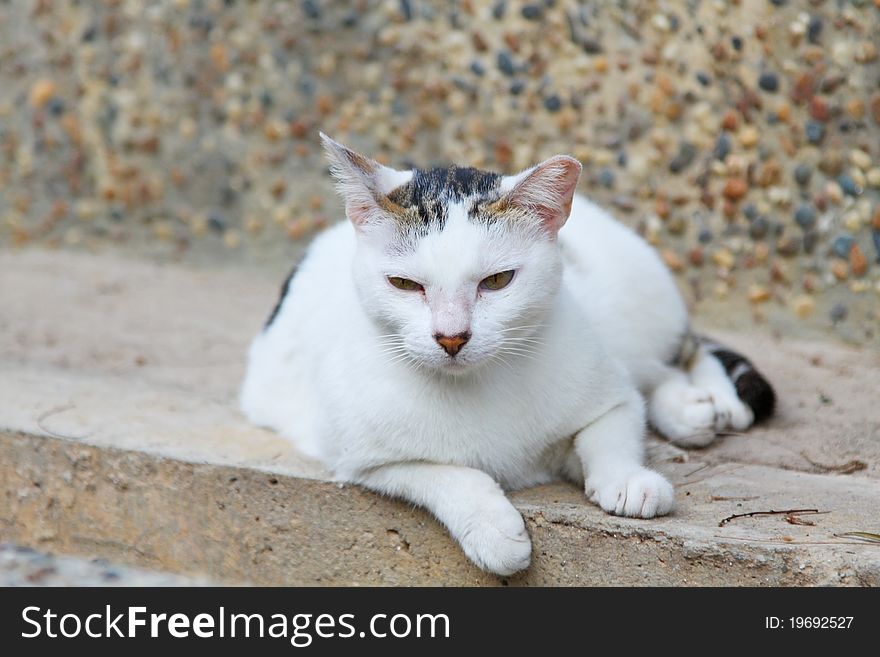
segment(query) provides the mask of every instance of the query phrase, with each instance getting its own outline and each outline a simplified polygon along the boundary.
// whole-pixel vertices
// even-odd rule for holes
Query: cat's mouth
[[[454,355],[449,355],[445,353],[430,353],[428,354],[411,354],[410,363],[420,369],[446,375],[461,375],[472,371],[477,368],[483,363],[483,359],[477,358],[473,358],[473,355],[458,354]]]
[[[474,364],[463,360],[456,356],[444,356],[442,363],[442,367],[447,370],[454,372],[461,372],[471,368]]]
[[[460,354],[452,355],[443,354],[441,358],[433,363],[433,369],[437,370],[445,374],[456,376],[470,373],[478,369],[487,362],[487,359],[476,357],[472,354]]]

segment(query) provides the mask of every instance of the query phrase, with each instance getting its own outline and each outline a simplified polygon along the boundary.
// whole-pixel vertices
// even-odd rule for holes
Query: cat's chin
[[[438,362],[434,362],[429,365],[430,369],[440,374],[455,377],[461,377],[470,375],[484,368],[489,359],[471,360],[464,360],[456,358],[449,358]]]

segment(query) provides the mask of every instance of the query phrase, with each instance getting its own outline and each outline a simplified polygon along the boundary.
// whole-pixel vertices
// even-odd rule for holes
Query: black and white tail
[[[730,391],[751,410],[750,422],[745,422],[745,418],[735,423],[737,429],[747,428],[740,425],[746,424],[750,426],[771,416],[776,407],[776,393],[768,380],[748,358],[706,337],[698,335],[689,331],[682,340],[678,353],[673,363],[689,374],[693,384],[707,389],[718,397],[725,398],[725,389]]]
[[[709,338],[688,332],[682,341],[679,352],[673,363],[689,374],[693,384],[709,391],[715,398],[716,406],[727,406],[730,410],[733,428],[741,430],[770,417],[774,412],[776,404],[776,394],[768,380],[747,358]],[[751,411],[745,414],[736,412],[736,404],[729,398],[734,396]]]
[[[756,423],[768,418],[773,414],[776,403],[776,395],[774,389],[766,378],[747,358],[729,349],[705,340],[704,347],[708,353],[720,362],[734,386],[739,399],[751,409]]]
[[[648,418],[654,428],[672,442],[689,447],[701,447],[710,444],[716,435],[730,431],[741,432],[772,415],[776,404],[776,395],[771,385],[749,360],[734,351],[711,340],[689,333],[682,340],[677,356],[669,363],[674,367],[669,374],[648,396]]]

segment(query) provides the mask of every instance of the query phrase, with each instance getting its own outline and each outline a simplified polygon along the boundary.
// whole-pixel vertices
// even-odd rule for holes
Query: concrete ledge
[[[471,566],[441,527],[422,510],[351,487],[329,483],[327,474],[274,434],[251,427],[238,414],[234,401],[247,342],[274,300],[277,280],[261,272],[188,270],[98,256],[30,251],[4,254],[0,269],[5,308],[0,334],[0,538],[54,552],[99,557],[146,568],[207,577],[213,581],[265,584],[600,585],[880,585],[880,546],[835,536],[850,531],[878,531],[880,428],[876,408],[878,353],[826,344],[783,341],[759,334],[718,336],[752,356],[777,384],[782,401],[779,415],[765,427],[721,439],[707,450],[685,452],[655,438],[649,442],[650,462],[676,484],[678,511],[671,517],[647,521],[612,518],[587,503],[580,490],[561,484],[521,491],[511,496],[526,518],[535,548],[530,571],[502,581]],[[739,519],[719,528],[719,521],[733,513],[815,507],[827,513],[805,517],[814,525],[793,525],[779,515]]]
[[[829,536],[830,527],[858,527],[859,514],[841,507],[816,521],[816,527],[786,525],[778,516],[719,528],[718,519],[741,508],[735,501],[705,502],[709,492],[748,493],[761,499],[761,508],[778,502],[830,497],[852,509],[865,509],[877,503],[876,482],[835,480],[830,488],[815,475],[787,472],[781,481],[775,471],[755,465],[721,469],[708,480],[694,477],[677,482],[683,511],[670,518],[650,522],[613,518],[586,504],[579,490],[563,484],[546,486],[514,494],[514,501],[525,517],[535,545],[533,566],[527,573],[505,580],[484,574],[467,561],[441,528],[424,512],[352,487],[241,467],[190,463],[140,452],[88,445],[54,438],[5,433],[0,434],[0,462],[16,466],[0,468],[0,488],[3,492],[2,533],[6,539],[61,553],[94,555],[140,567],[207,576],[214,580],[272,585],[414,585],[749,585],[880,584],[880,553],[875,546],[842,541]]]

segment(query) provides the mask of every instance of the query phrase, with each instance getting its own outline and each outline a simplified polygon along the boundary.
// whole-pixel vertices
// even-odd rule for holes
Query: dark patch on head
[[[733,382],[739,398],[753,410],[755,422],[759,422],[771,416],[775,410],[776,396],[771,385],[753,365],[750,361],[741,355],[729,350],[721,348],[711,350],[712,355],[718,359]]]
[[[473,199],[474,203],[470,210],[471,215],[476,213],[478,205],[497,200],[499,196],[498,188],[502,177],[500,174],[469,167],[451,166],[447,168],[415,169],[411,180],[391,192],[387,197],[390,202],[404,209],[405,213],[401,218],[404,224],[411,225],[420,230],[435,227],[442,230],[447,218],[447,207],[449,203],[461,202],[466,199]]]
[[[278,300],[270,315],[266,321],[263,328],[264,331],[268,329],[276,318],[285,299],[288,293],[291,282],[297,271],[299,265],[296,264],[286,278],[282,286]]]

